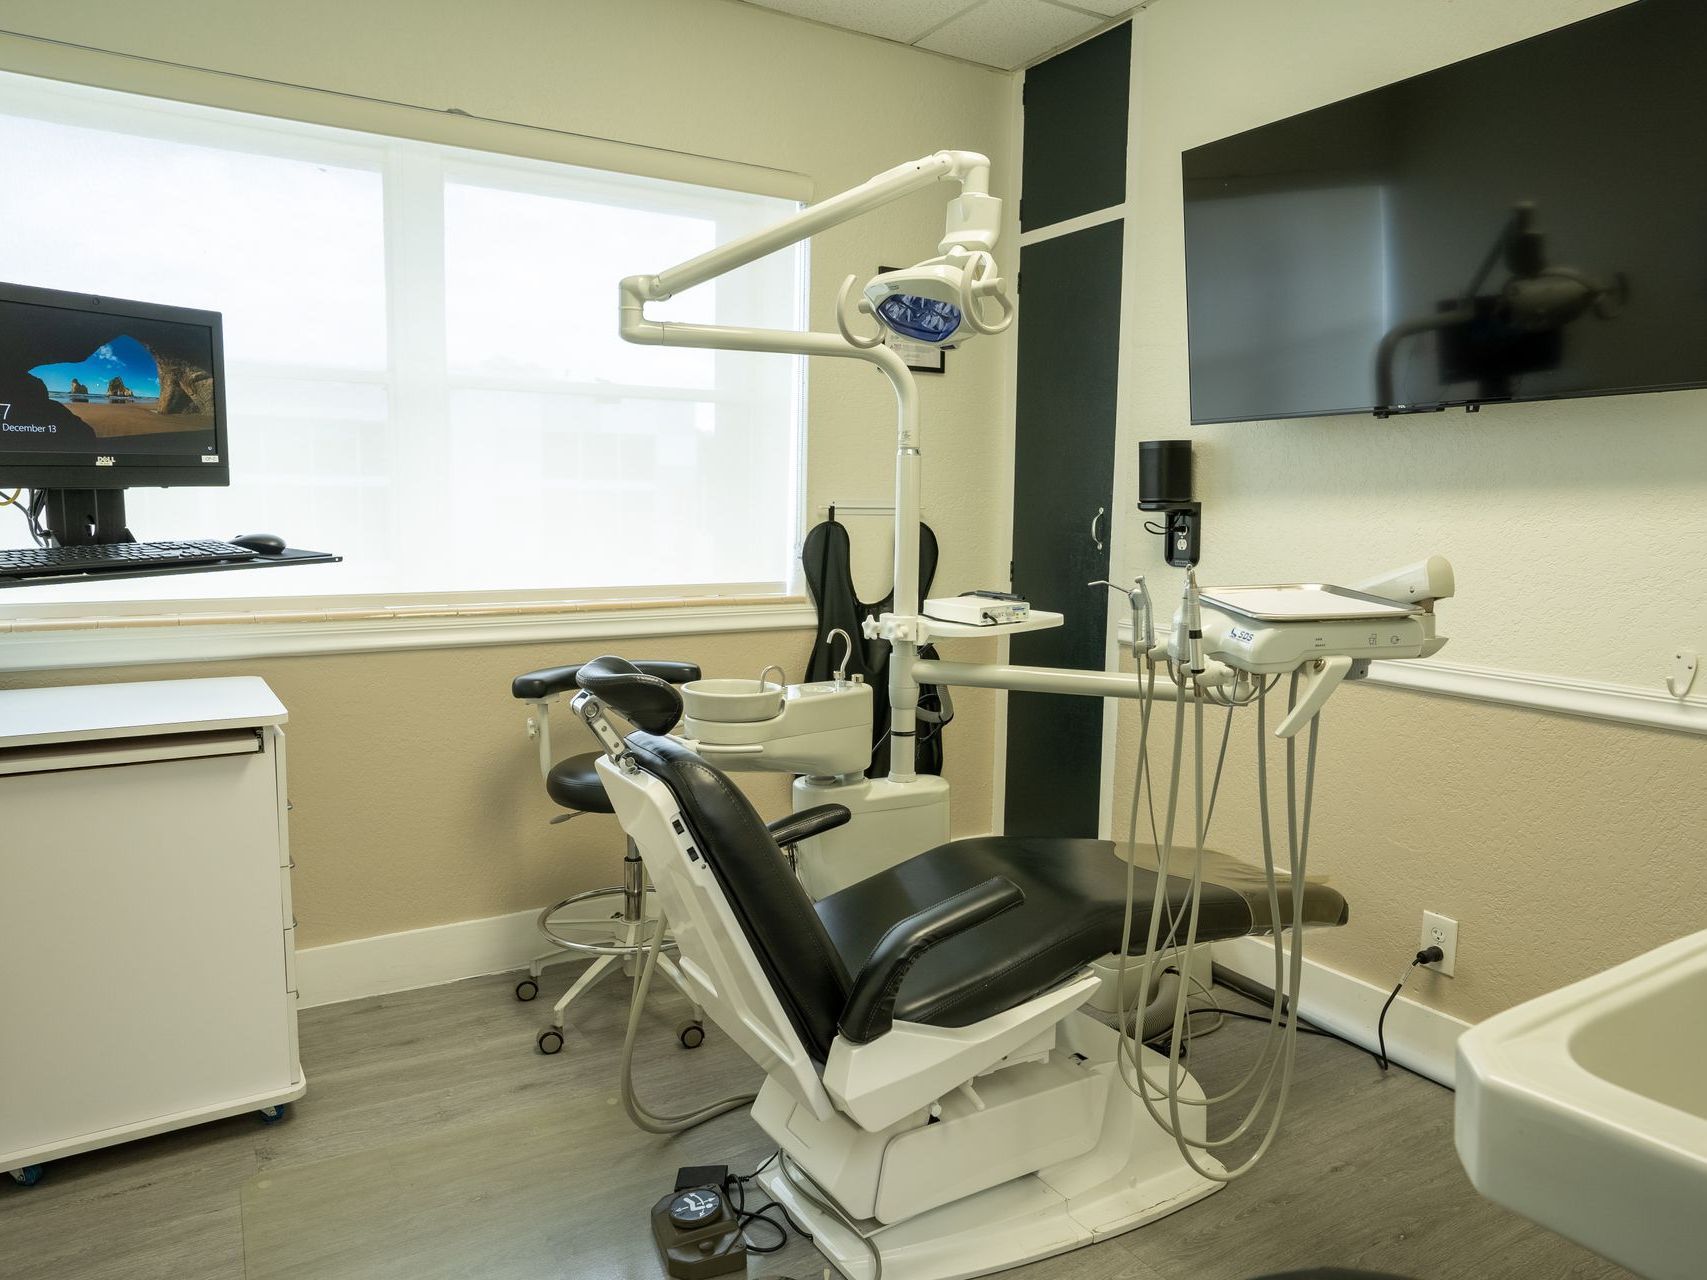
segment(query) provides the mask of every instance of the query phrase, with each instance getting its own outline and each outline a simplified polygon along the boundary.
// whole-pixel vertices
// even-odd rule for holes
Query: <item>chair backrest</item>
[[[715,874],[756,957],[809,1053],[820,1062],[827,1058],[851,985],[850,977],[811,902],[760,816],[728,777],[674,739],[638,731],[625,739],[640,769],[663,782],[675,798],[698,849]]]
[[[720,771],[664,732],[680,717],[680,694],[666,682],[645,674],[621,659],[606,657],[584,664],[579,675],[580,687],[639,727],[623,740],[636,767],[665,786],[678,807],[697,855],[709,866],[748,945],[807,1052],[821,1063],[827,1056],[852,982],[834,945],[778,845],[744,794]]]

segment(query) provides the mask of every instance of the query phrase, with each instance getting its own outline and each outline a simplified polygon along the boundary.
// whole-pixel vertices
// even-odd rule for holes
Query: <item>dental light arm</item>
[[[943,151],[895,167],[837,195],[826,199],[773,226],[714,249],[653,276],[628,277],[621,284],[625,338],[636,341],[628,332],[631,298],[636,312],[645,302],[664,300],[890,203],[903,196],[945,180],[959,181],[964,195],[949,212],[948,235],[959,227],[970,243],[987,240],[981,247],[988,249],[994,243],[995,231],[984,232],[975,211],[981,210],[992,225],[999,221],[1000,201],[988,196],[989,160],[976,152]]]

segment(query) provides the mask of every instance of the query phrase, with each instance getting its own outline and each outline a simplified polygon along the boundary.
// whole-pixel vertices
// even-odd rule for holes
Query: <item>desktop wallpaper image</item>
[[[56,452],[186,452],[202,454],[217,453],[212,343],[209,331],[197,326],[18,303],[0,304],[0,448]]]

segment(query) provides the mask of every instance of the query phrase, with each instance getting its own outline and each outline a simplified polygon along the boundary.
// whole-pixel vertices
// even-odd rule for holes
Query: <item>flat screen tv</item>
[[[1182,156],[1192,416],[1198,423],[1373,412],[1381,415],[1496,403],[1707,386],[1707,0],[1637,0],[1625,7],[1453,65],[1185,152]]]

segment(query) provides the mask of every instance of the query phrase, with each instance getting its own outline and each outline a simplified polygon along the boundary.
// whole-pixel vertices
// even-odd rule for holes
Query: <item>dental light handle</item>
[[[1014,318],[1014,305],[1005,292],[1005,281],[998,276],[994,257],[987,251],[976,251],[971,256],[962,278],[962,313],[966,321],[976,332],[986,335],[999,334],[1010,327]],[[983,298],[993,298],[997,306],[998,316],[993,322],[984,318],[982,304]]]
[[[841,335],[850,345],[867,351],[881,344],[885,338],[880,326],[868,334],[857,333],[850,322],[849,302],[856,292],[857,276],[848,274],[838,292],[835,311],[837,326]],[[862,315],[873,316],[874,312],[870,302],[861,293],[852,309]]]
[[[1314,660],[1305,664],[1300,670],[1300,683],[1297,701],[1277,727],[1274,736],[1281,739],[1290,739],[1306,727],[1353,669],[1352,658],[1340,656]]]

